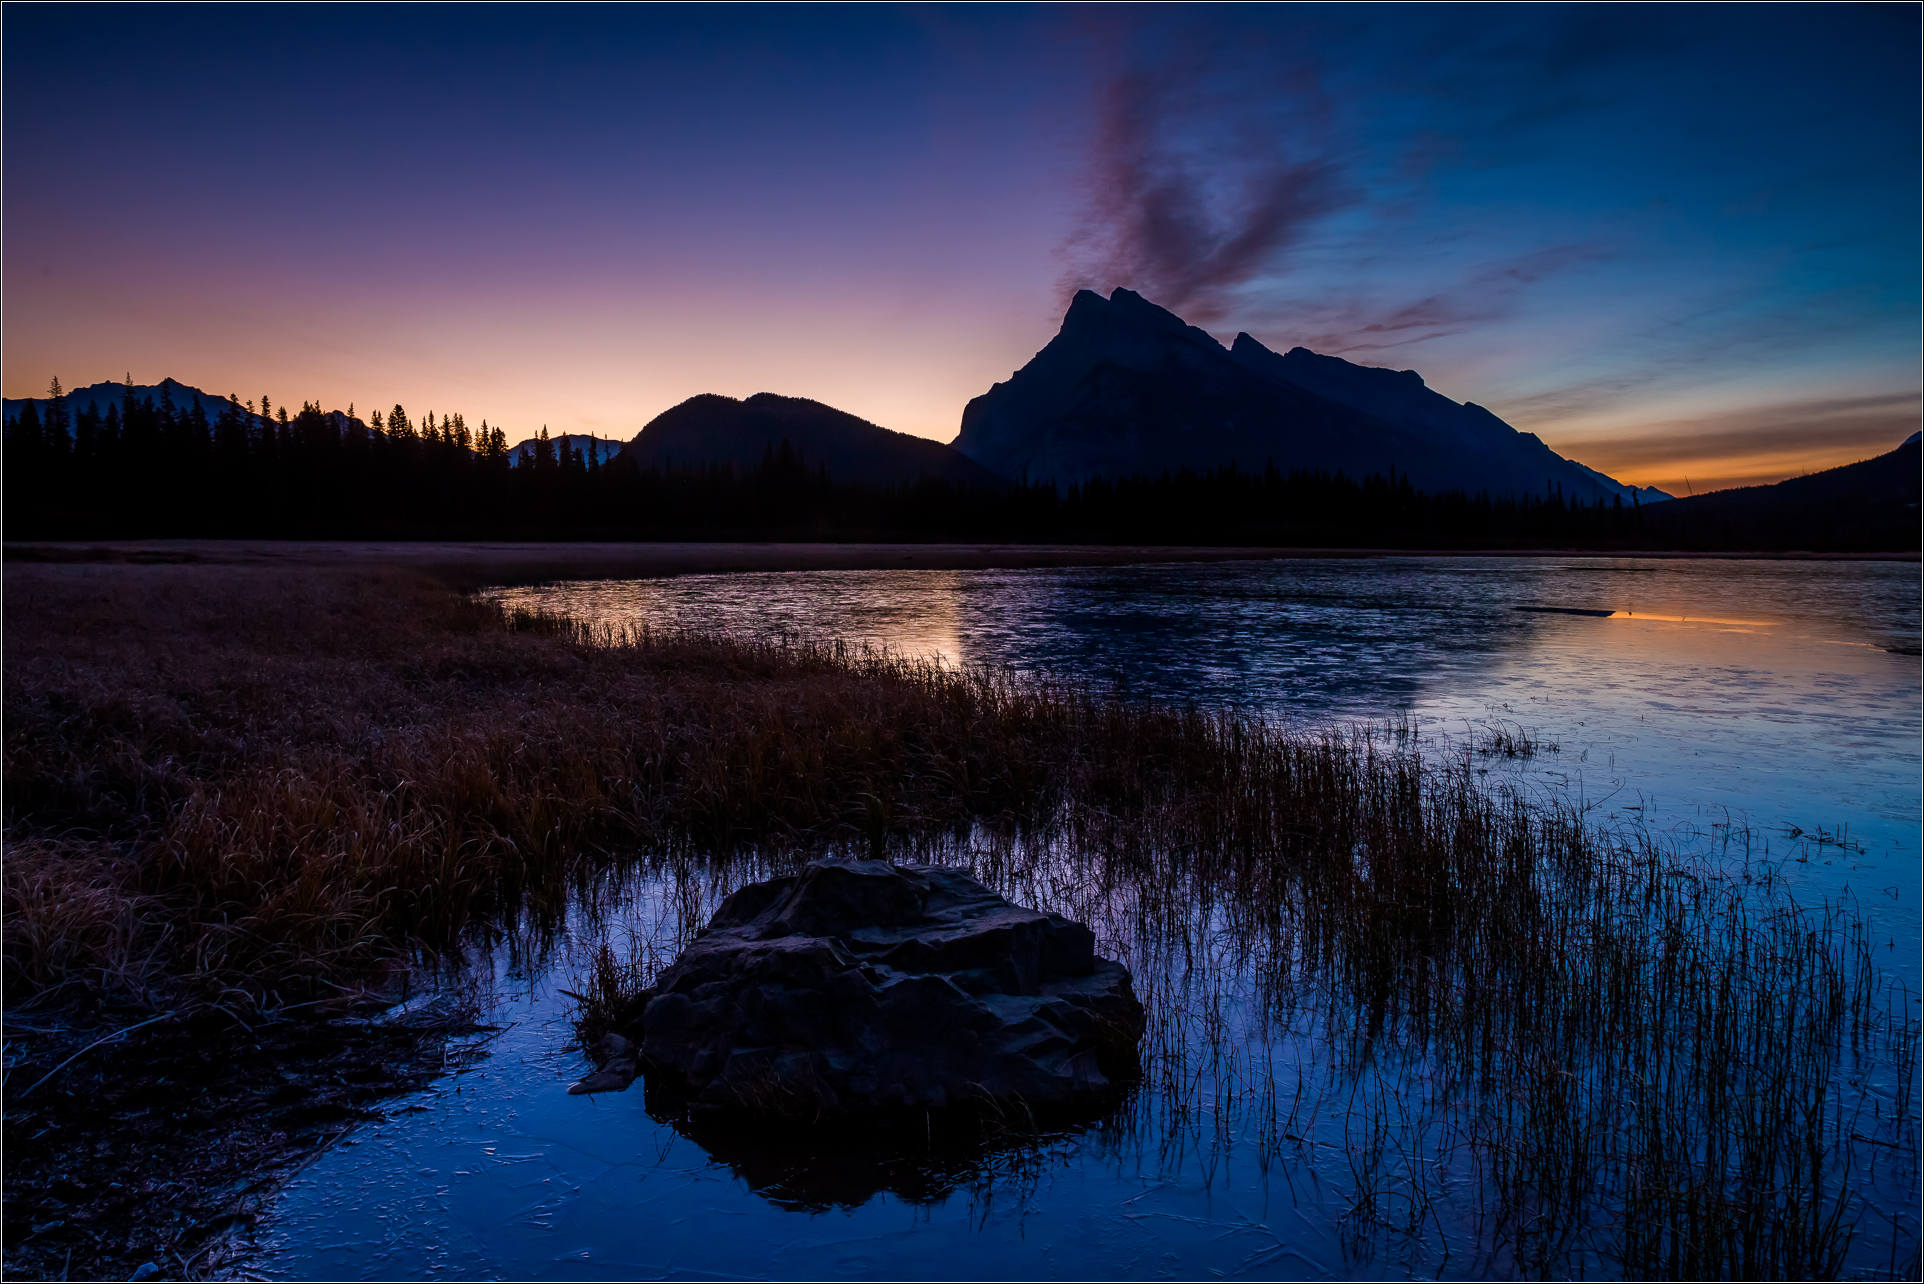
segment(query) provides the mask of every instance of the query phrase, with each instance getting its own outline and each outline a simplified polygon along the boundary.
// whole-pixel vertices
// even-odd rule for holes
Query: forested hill
[[[1307,471],[1217,469],[1058,486],[1048,482],[973,487],[935,476],[878,485],[840,481],[776,443],[752,465],[648,466],[554,443],[515,468],[499,428],[469,429],[459,414],[415,422],[399,407],[369,423],[310,404],[265,419],[229,402],[210,418],[205,403],[125,396],[120,403],[67,415],[64,405],[34,401],[7,419],[4,442],[4,534],[9,540],[165,537],[304,538],[894,539],[1409,548],[1779,549],[1915,552],[1918,547],[1915,443],[1875,470],[1879,478],[1910,468],[1910,493],[1875,501],[1910,505],[1908,521],[1828,522],[1822,514],[1865,509],[1867,493],[1840,503],[1828,482],[1815,483],[1826,509],[1796,508],[1805,489],[1789,482],[1743,522],[1690,518],[1715,507],[1702,501],[1641,506],[1634,497],[1587,503],[1563,496],[1508,498],[1418,492],[1406,476],[1358,478]]]
[[[1653,510],[1652,534],[1721,547],[1802,547],[1801,541],[1833,548],[1914,549],[1919,547],[1920,493],[1924,488],[1919,434],[1913,434],[1895,449],[1877,457],[1768,485],[1734,488],[1669,502]]]

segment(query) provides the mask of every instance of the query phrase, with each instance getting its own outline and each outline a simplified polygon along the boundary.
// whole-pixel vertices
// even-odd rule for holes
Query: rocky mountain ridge
[[[1668,495],[1625,485],[1555,453],[1533,434],[1518,432],[1482,406],[1455,402],[1428,388],[1418,373],[1363,366],[1296,346],[1280,355],[1244,332],[1228,347],[1132,291],[1119,288],[1107,298],[1086,289],[1074,295],[1059,333],[1027,365],[968,404],[954,446],[977,462],[1012,479],[1073,483],[1095,478],[1221,468],[1303,470],[1404,477],[1417,489],[1512,497],[1560,493],[1571,500],[1657,500]]]

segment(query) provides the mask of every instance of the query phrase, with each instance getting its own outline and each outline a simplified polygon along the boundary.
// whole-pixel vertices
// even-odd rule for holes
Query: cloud
[[[1361,353],[1425,343],[1510,315],[1536,280],[1599,254],[1598,248],[1563,245],[1532,249],[1505,263],[1468,267],[1461,279],[1437,289],[1437,244],[1452,237],[1430,202],[1430,189],[1449,171],[1515,163],[1549,149],[1555,123],[1607,107],[1624,95],[1621,68],[1652,52],[1650,27],[1586,9],[1514,12],[1503,22],[1465,23],[1455,12],[1415,10],[1288,11],[1282,16],[1201,27],[1176,18],[1101,23],[1103,52],[1131,60],[1099,90],[1082,217],[1058,251],[1068,267],[1058,282],[1064,299],[1077,288],[1128,286],[1204,328],[1288,324],[1296,340],[1323,351]],[[1401,265],[1404,290],[1359,291],[1358,285],[1385,262]],[[1315,283],[1337,280],[1345,293],[1319,296]],[[1359,99],[1359,78],[1377,98]]]
[[[1613,337],[1595,345],[1590,355],[1618,368],[1611,374],[1578,380],[1525,395],[1504,397],[1499,413],[1520,427],[1555,430],[1559,424],[1605,414],[1619,421],[1656,387],[1687,388],[1709,374],[1742,370],[1768,371],[1867,328],[1853,291],[1839,289],[1805,294],[1787,302],[1770,280],[1708,294],[1666,314],[1639,317]]]
[[[1851,397],[1806,399],[1749,406],[1707,414],[1652,422],[1630,431],[1555,443],[1556,448],[1622,479],[1674,489],[1688,476],[1695,490],[1770,482],[1882,454],[1892,449],[1920,426],[1920,397],[1916,389]]]
[[[1299,72],[1266,96],[1237,95],[1195,60],[1179,60],[1153,69],[1137,68],[1116,76],[1103,92],[1089,173],[1087,214],[1063,250],[1071,265],[1063,281],[1064,289],[1125,285],[1196,323],[1206,325],[1232,315],[1232,297],[1243,286],[1276,272],[1324,217],[1361,199],[1329,144],[1328,116],[1312,78]],[[1250,105],[1282,109],[1279,118]]]
[[[1309,302],[1298,300],[1269,305],[1263,314],[1286,319],[1294,331],[1291,341],[1325,353],[1344,355],[1401,348],[1452,335],[1514,314],[1529,286],[1571,267],[1604,260],[1611,252],[1598,245],[1568,244],[1549,247],[1508,260],[1480,265],[1443,289],[1409,302],[1383,304],[1353,297]]]
[[[1505,420],[1521,428],[1552,427],[1561,422],[1582,417],[1621,403],[1626,397],[1653,382],[1658,374],[1642,370],[1630,370],[1619,373],[1575,382],[1536,393],[1504,398],[1499,412]]]

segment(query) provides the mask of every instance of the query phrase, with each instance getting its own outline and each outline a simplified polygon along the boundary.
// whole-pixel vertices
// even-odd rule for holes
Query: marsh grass
[[[537,940],[575,915],[626,917],[629,941],[598,956],[580,982],[585,1028],[630,1022],[643,987],[731,888],[830,850],[965,864],[1013,899],[1080,918],[1131,968],[1149,1013],[1141,1089],[1100,1136],[1204,1167],[1251,1138],[1283,1170],[1341,1152],[1348,1232],[1441,1244],[1488,1271],[1656,1276],[1820,1276],[1860,1270],[1852,1234],[1887,1220],[1890,1270],[1916,1268],[1917,1021],[1876,967],[1860,922],[1845,906],[1802,907],[1739,861],[1694,861],[1489,781],[1469,761],[1427,763],[1408,737],[1289,730],[1246,715],[1142,703],[1093,688],[803,642],[607,630],[486,606],[409,575],[205,567],[21,566],[6,574],[5,884],[7,1016],[126,1024],[163,1011],[217,1011],[250,1028],[524,929]],[[640,927],[617,889],[637,879],[655,890]]]

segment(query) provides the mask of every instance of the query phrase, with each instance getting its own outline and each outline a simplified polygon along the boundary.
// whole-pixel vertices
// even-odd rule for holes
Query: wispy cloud
[[[1089,171],[1087,215],[1065,245],[1065,287],[1128,285],[1197,324],[1209,325],[1233,314],[1232,297],[1242,286],[1278,271],[1324,217],[1359,200],[1329,137],[1328,114],[1312,76],[1294,72],[1281,92],[1241,100],[1265,105],[1261,120],[1216,82],[1203,64],[1191,59],[1122,72],[1104,90]],[[1286,124],[1275,119],[1277,103],[1286,103]]]
[[[1322,45],[1315,19],[1306,19],[1290,45],[1247,31],[1243,40],[1208,42],[1168,29],[1153,59],[1139,54],[1101,88],[1086,168],[1083,216],[1062,246],[1061,291],[1128,285],[1204,328],[1239,328],[1341,354],[1390,350],[1453,335],[1513,314],[1523,296],[1542,279],[1607,253],[1596,245],[1524,246],[1506,260],[1448,267],[1468,233],[1436,219],[1425,192],[1441,167],[1473,164],[1482,142],[1465,138],[1447,112],[1401,136],[1330,87],[1328,66],[1299,51]],[[1431,56],[1413,60],[1386,51],[1373,22],[1355,56],[1390,62],[1378,70],[1401,85],[1399,113],[1422,118],[1416,104],[1473,101],[1469,114],[1514,109],[1514,95],[1490,90],[1487,38],[1440,19],[1421,43]],[[1532,54],[1499,49],[1509,76],[1540,77],[1539,58],[1566,73],[1518,87],[1537,121],[1593,106],[1595,72],[1620,58],[1622,40],[1600,37],[1593,22],[1557,19],[1534,24],[1520,39]],[[1494,131],[1507,139],[1524,132],[1521,125]]]
[[[1410,302],[1384,304],[1352,297],[1308,302],[1295,300],[1270,309],[1294,329],[1290,340],[1324,353],[1348,355],[1402,348],[1453,335],[1512,315],[1521,303],[1529,287],[1551,275],[1610,257],[1603,246],[1571,244],[1547,247],[1504,262],[1483,264],[1465,273],[1458,281]]]
[[[1789,304],[1773,293],[1770,281],[1710,293],[1670,312],[1643,317],[1598,345],[1593,354],[1614,368],[1610,372],[1503,399],[1499,412],[1517,426],[1551,431],[1588,419],[1624,420],[1661,388],[1686,388],[1709,372],[1771,369],[1865,326],[1849,291],[1813,292]]]

